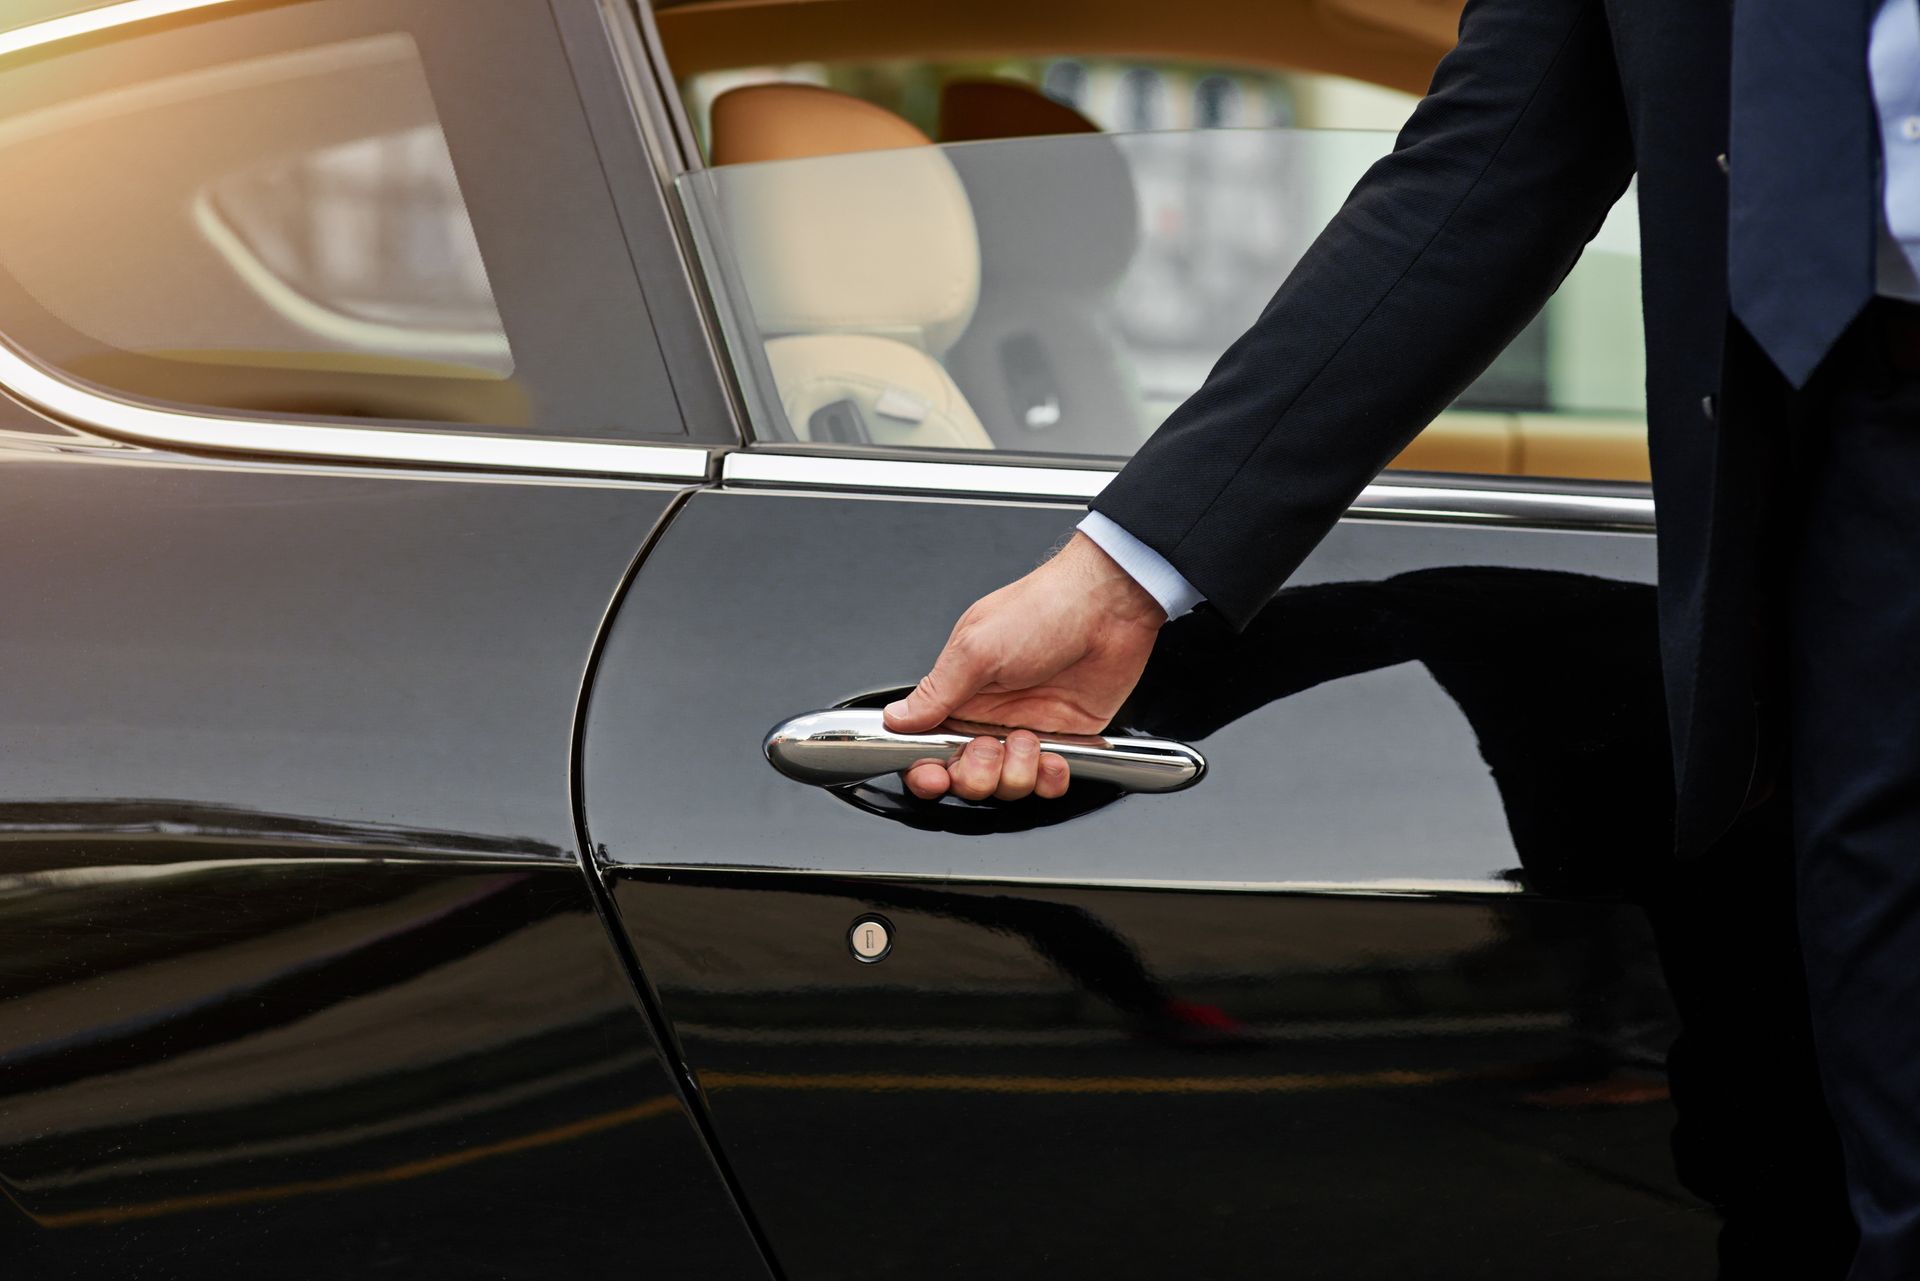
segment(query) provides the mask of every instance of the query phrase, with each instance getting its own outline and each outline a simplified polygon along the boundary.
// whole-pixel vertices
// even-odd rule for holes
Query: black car
[[[0,1120],[0,1271],[8,1278],[249,1278],[1634,1277],[1706,1275],[1716,1221],[1674,1176],[1663,1057],[1675,1017],[1642,907],[1669,845],[1630,205],[1621,209],[1547,312],[1379,481],[1254,626],[1237,635],[1202,611],[1169,627],[1140,690],[1108,738],[1074,743],[1077,784],[1056,802],[918,802],[893,771],[934,744],[888,742],[873,710],[919,677],[965,604],[1031,566],[1264,301],[1392,133],[1309,128],[1333,72],[1416,89],[1451,35],[1429,5],[1015,2],[496,0],[24,0],[0,23]]]

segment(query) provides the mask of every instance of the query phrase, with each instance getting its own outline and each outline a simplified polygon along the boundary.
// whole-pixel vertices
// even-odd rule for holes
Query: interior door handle
[[[824,787],[841,786],[904,770],[923,758],[947,759],[977,735],[947,730],[921,734],[898,734],[886,729],[879,709],[845,708],[816,711],[783,722],[768,733],[762,747],[768,760],[780,773],[798,781]],[[1067,759],[1073,780],[1101,782],[1135,793],[1162,793],[1180,790],[1198,782],[1207,769],[1204,757],[1192,747],[1175,741],[1152,738],[1041,736],[1041,748]],[[983,728],[980,733],[1004,734]]]

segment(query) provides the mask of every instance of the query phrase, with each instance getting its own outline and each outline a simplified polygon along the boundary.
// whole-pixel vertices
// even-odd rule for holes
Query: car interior
[[[714,104],[713,149],[716,164],[742,164],[911,148],[904,160],[890,161],[885,183],[849,182],[842,166],[780,164],[763,171],[757,199],[726,201],[727,226],[786,417],[797,439],[992,449],[994,442],[938,359],[970,324],[980,293],[980,254],[971,205],[952,164],[909,122],[855,98],[807,85],[769,84],[731,90]]]
[[[1407,0],[1295,0],[1256,5],[1220,0],[1179,8],[1131,3],[1094,6],[1057,0],[936,7],[893,0],[656,0],[659,37],[715,171],[760,165],[753,176],[726,174],[714,221],[731,259],[714,292],[742,294],[765,357],[736,350],[737,364],[769,372],[784,421],[756,422],[761,435],[798,442],[1113,456],[1131,452],[1172,404],[1144,407],[1127,350],[1114,339],[1110,303],[1140,248],[1140,180],[1119,147],[1081,136],[1104,132],[1088,113],[1019,73],[1041,59],[1101,57],[1335,75],[1417,93],[1452,40],[1458,5]],[[1405,470],[1645,482],[1649,475],[1643,419],[1630,404],[1609,412],[1557,412],[1553,404],[1481,406],[1463,400],[1417,438],[1394,465]],[[930,130],[843,86],[860,82],[837,67],[956,66],[940,80]],[[1019,139],[1078,139],[1011,160]],[[1620,325],[1638,327],[1637,300],[1618,307]],[[727,84],[700,104],[702,85]]]
[[[1050,78],[1054,69],[1114,81],[1145,99],[1290,75],[1416,94],[1452,40],[1456,0],[1204,0],[1176,9],[1135,0],[985,0],[958,6],[899,0],[654,0],[650,16],[721,195],[700,217],[710,233],[700,250],[745,398],[760,438],[801,444],[1107,458],[1128,456],[1197,382],[1236,332],[1217,300],[1256,307],[1284,278],[1286,254],[1204,253],[1222,228],[1244,236],[1290,197],[1238,137],[1346,122],[1245,113],[1216,129],[1196,106],[1116,121]],[[65,174],[65,183],[138,195],[91,202],[85,227],[61,227],[56,184],[28,183],[0,214],[8,244],[82,246],[15,256],[0,275],[0,301],[32,351],[86,382],[164,402],[285,415],[531,426],[540,391],[494,300],[502,264],[485,263],[419,56],[408,37],[390,33],[202,68],[145,68],[146,79],[15,116],[0,141],[16,171]],[[1410,444],[1394,466],[1424,472],[1645,481],[1648,477],[1631,264],[1618,253],[1578,325],[1551,314],[1531,328],[1529,351],[1501,358],[1521,374],[1522,391],[1487,395],[1485,380]],[[1185,319],[1175,374],[1157,337],[1125,332],[1131,315],[1186,309],[1220,315]],[[152,287],[139,308],[114,287],[119,258],[137,258]],[[1364,160],[1387,150],[1390,133],[1348,135]],[[1561,382],[1607,384],[1599,395],[1562,396]],[[54,86],[20,78],[22,106]]]
[[[511,378],[513,363],[416,49],[405,35],[389,34],[175,71],[152,68],[146,77],[12,117],[0,143],[15,172],[64,175],[64,182],[27,182],[0,214],[8,243],[37,250],[10,256],[5,286],[15,327],[31,325],[35,349],[86,381],[168,402],[274,413],[435,419],[517,426],[529,420],[525,390]],[[375,260],[338,234],[346,214],[404,224],[426,268],[411,275],[388,259]],[[407,204],[367,191],[366,174],[402,172],[412,186]],[[136,262],[149,287],[136,296],[115,287],[117,263]],[[88,203],[84,227],[70,225],[72,187],[102,196]],[[362,243],[395,228],[376,225],[358,232]]]

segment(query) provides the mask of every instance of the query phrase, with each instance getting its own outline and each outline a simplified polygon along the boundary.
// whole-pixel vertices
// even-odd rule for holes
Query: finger
[[[903,733],[923,733],[938,726],[987,682],[991,667],[990,661],[975,652],[975,646],[966,633],[956,630],[938,657],[932,669],[907,696],[888,705],[884,710],[885,725],[892,731]]]
[[[1068,788],[1070,777],[1069,765],[1063,757],[1055,753],[1043,753],[1039,758],[1038,773],[1034,794],[1045,799],[1053,799],[1064,795]]]
[[[923,760],[910,767],[903,775],[905,785],[912,794],[922,800],[937,800],[949,790],[950,784],[949,774],[944,764],[934,760]]]
[[[1005,742],[1004,757],[999,783],[994,794],[997,799],[1007,801],[1022,799],[1034,792],[1041,753],[1038,737],[1026,730],[1018,730],[1009,735]]]
[[[971,740],[948,768],[953,793],[966,800],[981,801],[993,795],[999,784],[1004,751],[999,739],[983,736]]]

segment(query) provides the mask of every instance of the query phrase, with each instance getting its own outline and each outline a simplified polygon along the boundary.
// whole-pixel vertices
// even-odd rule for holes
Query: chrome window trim
[[[741,450],[726,455],[720,476],[725,483],[795,487],[955,493],[1015,497],[1089,499],[1101,491],[1114,475],[1114,470],[1025,465],[1017,463],[962,463],[817,454],[778,453]]]
[[[824,488],[1088,501],[1102,491],[1117,470],[1008,463],[965,463],[765,452],[742,450],[724,456],[720,480],[729,484],[817,489]],[[1651,497],[1526,489],[1478,488],[1463,477],[1461,485],[1383,478],[1365,488],[1349,510],[1363,516],[1603,528],[1636,531],[1654,528],[1654,504]]]
[[[149,444],[236,453],[539,472],[698,480],[709,475],[709,455],[705,447],[479,435],[454,432],[310,425],[198,414],[142,405],[97,394],[56,376],[27,360],[8,342],[0,338],[0,385],[29,405],[57,419],[113,436]]]
[[[310,425],[164,409],[98,394],[50,373],[27,358],[7,340],[0,338],[0,385],[29,405],[59,420],[143,443],[224,452],[521,471],[704,481],[711,470],[706,446],[568,440],[421,430]],[[118,3],[0,32],[0,59],[49,44],[144,21],[231,3],[237,0],[122,0]]]

